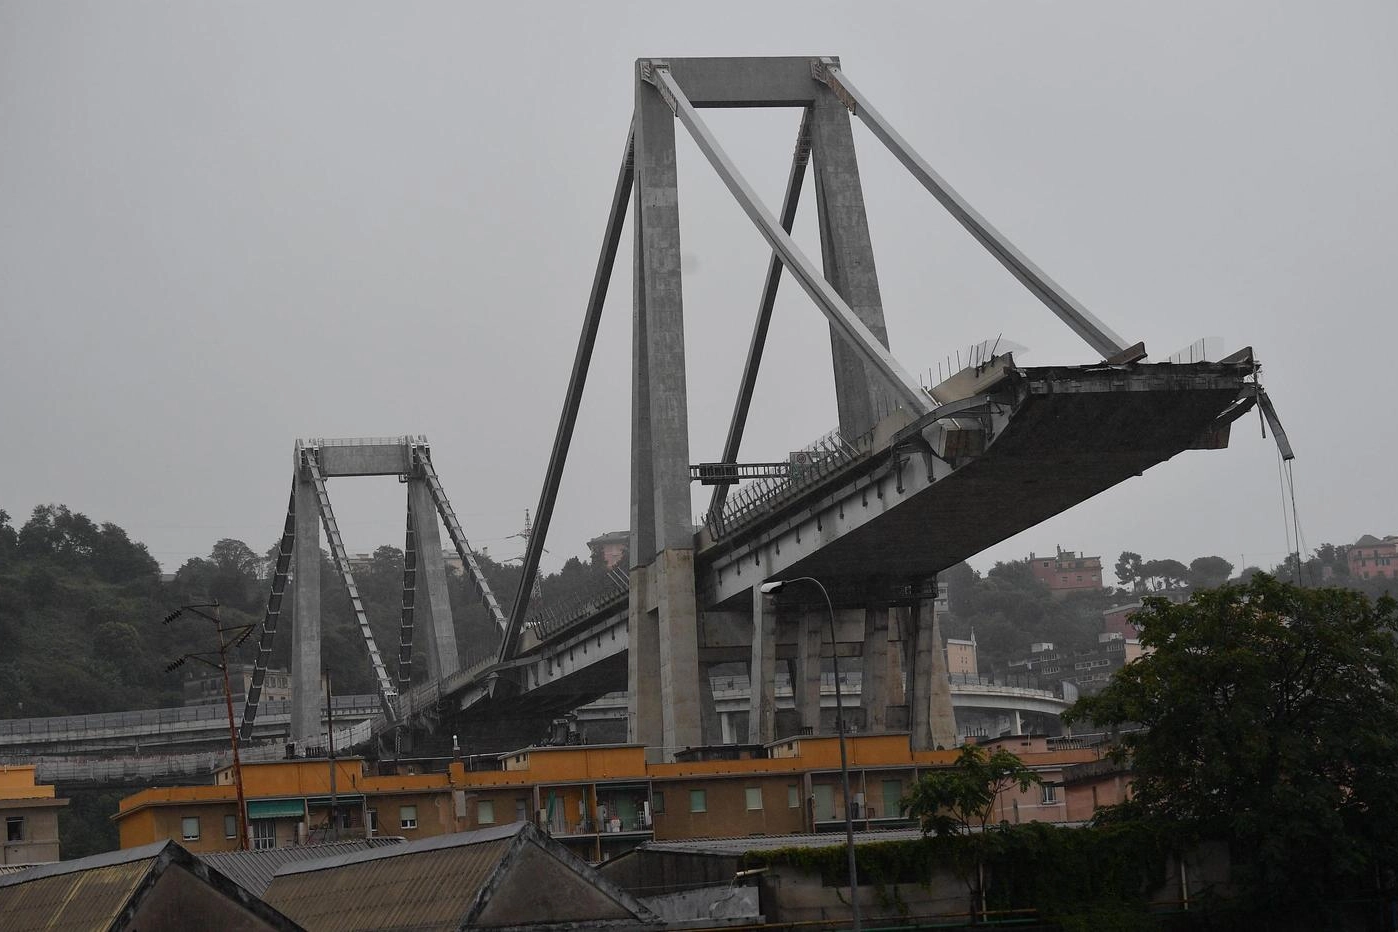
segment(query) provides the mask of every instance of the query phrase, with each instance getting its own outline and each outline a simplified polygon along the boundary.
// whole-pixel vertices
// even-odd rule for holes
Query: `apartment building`
[[[327,840],[389,835],[417,839],[528,820],[586,860],[599,861],[646,841],[830,831],[842,828],[847,808],[861,830],[908,824],[898,802],[925,771],[951,765],[957,751],[911,751],[907,734],[849,735],[850,798],[843,797],[837,737],[794,737],[760,748],[694,749],[672,763],[649,762],[641,745],[531,747],[497,756],[451,761],[437,773],[373,773],[361,758],[337,759],[334,807],[330,798],[329,760],[293,760],[243,765],[251,847],[265,849]],[[236,804],[230,769],[218,771],[213,785],[145,789],[123,800],[115,817],[123,849],[173,837],[194,853],[237,849]],[[1050,784],[1060,784],[1064,767],[1098,759],[1097,749],[1070,747],[1053,739],[1014,737],[988,743],[1015,751]],[[1068,816],[1061,800],[1036,788],[1028,794],[1006,794],[1003,817],[1010,821],[1064,821]]]
[[[46,863],[60,860],[58,812],[70,802],[56,796],[54,786],[36,783],[36,768],[31,765],[14,765],[0,764],[0,821],[3,825],[4,836],[0,839],[0,865]]]

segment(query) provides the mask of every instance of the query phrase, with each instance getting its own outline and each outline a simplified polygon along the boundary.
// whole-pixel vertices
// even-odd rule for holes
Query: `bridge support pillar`
[[[426,633],[426,648],[429,679],[439,679],[458,671],[460,664],[447,587],[445,564],[436,510],[427,480],[411,476],[407,483],[409,508],[413,518],[418,562],[418,578],[414,611],[414,628]]]
[[[703,741],[701,719],[696,597],[694,584],[693,551],[685,549],[663,550],[656,559],[657,577],[660,677],[663,737],[666,758],[671,759],[676,750],[700,745]]]
[[[824,275],[838,293],[885,347],[889,345],[848,108],[823,86],[815,94],[811,125],[811,145]],[[835,384],[840,430],[846,438],[855,438],[873,427],[881,413],[876,405],[880,392],[856,352],[831,329],[831,340]]]
[[[293,690],[289,736],[293,742],[314,741],[321,733],[322,691],[320,687],[322,670],[321,639],[321,583],[320,516],[315,486],[303,472],[298,459],[294,489],[295,535],[293,573],[293,603],[294,607],[291,669]]]
[[[772,597],[761,592],[760,585],[753,585],[753,602],[751,659],[749,666],[750,694],[748,744],[767,744],[775,739],[776,614]]]
[[[823,609],[820,613],[804,610],[800,617],[795,676],[792,686],[794,699],[801,725],[811,729],[811,734],[821,734],[821,649],[824,630],[829,622]]]
[[[698,617],[694,572],[694,532],[690,505],[688,428],[674,115],[655,87],[638,78],[633,126],[635,185],[635,243],[633,297],[632,491],[632,558],[634,566],[647,568],[647,601],[631,606],[632,627],[649,640],[653,627],[654,660],[643,658],[633,666],[631,685],[636,712],[633,724],[644,743],[663,745],[667,760],[679,749],[702,743],[698,649]],[[647,678],[658,684],[660,740],[654,741],[655,721],[647,705],[652,699]],[[632,642],[629,653],[636,655],[644,641]]]
[[[632,568],[630,575],[630,607],[628,625],[628,741],[651,747],[663,744],[663,727],[661,713],[659,627],[658,612],[648,610],[651,567]]]
[[[908,676],[910,715],[912,728],[911,743],[914,750],[955,747],[957,737],[955,720],[935,598],[919,599],[915,610],[914,658]]]
[[[885,604],[867,607],[865,611],[865,624],[862,661],[861,704],[864,715],[864,729],[869,732],[884,732],[887,726],[887,709],[889,704],[888,675],[889,607]]]

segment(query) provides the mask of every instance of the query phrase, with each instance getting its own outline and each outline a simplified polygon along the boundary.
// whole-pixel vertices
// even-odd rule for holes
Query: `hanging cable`
[[[1284,463],[1289,493],[1293,528],[1295,537],[1298,583],[1304,585],[1301,575],[1301,554],[1307,550],[1302,538],[1302,531],[1299,524],[1299,515],[1296,502],[1293,466],[1295,460],[1289,460]],[[1312,583],[1316,582],[1313,578]]]
[[[1283,461],[1279,451],[1277,462],[1278,470],[1279,493],[1286,547],[1286,552],[1290,557],[1294,552],[1290,522],[1287,507],[1287,493]],[[1299,567],[1296,571],[1296,581],[1299,582]]]

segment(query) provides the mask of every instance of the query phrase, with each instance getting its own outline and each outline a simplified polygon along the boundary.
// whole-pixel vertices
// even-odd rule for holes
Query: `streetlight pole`
[[[238,835],[238,850],[246,850],[248,841],[246,804],[240,763],[238,731],[234,716],[227,660],[228,651],[241,645],[254,630],[255,625],[243,625],[226,628],[222,625],[219,602],[185,605],[164,617],[163,624],[168,625],[187,611],[214,624],[218,641],[218,651],[185,654],[166,666],[166,672],[172,672],[192,659],[221,671],[231,743],[233,775],[236,798],[236,819]],[[201,610],[212,607],[212,615]],[[211,656],[218,656],[218,661],[211,660]]]
[[[819,589],[827,605],[829,626],[832,648],[832,665],[835,685],[836,709],[836,722],[840,755],[846,838],[847,867],[851,901],[853,930],[860,932],[862,926],[857,891],[857,874],[848,762],[843,714],[843,701],[838,662],[838,646],[834,608],[826,587],[814,577],[805,576],[791,579],[764,583],[759,587],[763,594],[776,594],[788,583],[808,582]]]

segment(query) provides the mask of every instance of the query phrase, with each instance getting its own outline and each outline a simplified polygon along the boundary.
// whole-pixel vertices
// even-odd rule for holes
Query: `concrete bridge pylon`
[[[1255,404],[1265,405],[1250,347],[1213,364],[1146,364],[1144,344],[1129,345],[1020,252],[920,157],[856,88],[836,57],[806,57],[641,59],[636,62],[633,113],[559,423],[490,690],[492,703],[507,702],[555,676],[551,644],[524,637],[532,582],[547,535],[625,222],[631,213],[633,248],[629,603],[626,618],[629,738],[671,758],[685,748],[721,743],[709,685],[714,667],[744,665],[753,683],[747,733],[750,744],[823,728],[818,709],[824,652],[861,660],[863,727],[909,733],[918,749],[956,741],[936,610],[936,573],[1184,450],[1226,446],[1228,424]],[[1092,349],[1089,366],[1025,369],[989,344],[973,353],[966,368],[929,387],[910,375],[891,352],[854,145],[852,117],[857,117],[915,178],[994,258]],[[724,448],[716,462],[693,464],[689,444],[676,125],[683,126],[772,251]],[[838,430],[784,463],[744,464],[737,462],[777,289],[785,272],[824,316],[831,338]],[[699,115],[702,108],[801,108],[803,117],[779,214],[766,208]],[[813,164],[821,256],[813,262],[790,237],[807,168]],[[823,603],[763,599],[761,584],[817,576],[832,592],[831,620]],[[796,718],[778,716],[768,685],[780,663],[791,665]],[[692,479],[716,485],[709,511],[697,529],[691,519]],[[760,480],[731,494],[728,489],[744,479]]]
[[[479,566],[436,473],[426,437],[297,440],[294,451],[292,489],[260,637],[256,663],[245,702],[241,731],[243,741],[251,737],[288,587],[294,608],[291,669],[293,688],[289,733],[292,741],[304,746],[324,736],[321,714],[324,697],[322,673],[321,543],[326,541],[333,564],[344,585],[372,667],[385,716],[395,719],[398,696],[412,684],[415,631],[423,629],[428,679],[440,680],[460,670],[460,659],[449,601],[439,518],[460,557],[465,575],[502,630],[507,621]],[[328,493],[327,479],[352,476],[396,476],[406,487],[405,567],[396,677],[389,672],[370,626]]]

